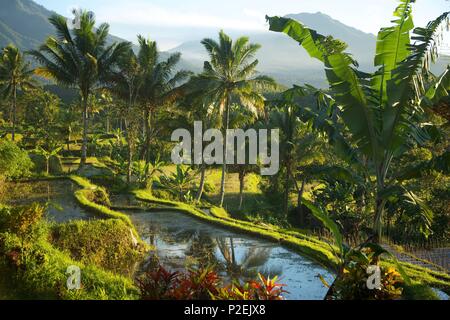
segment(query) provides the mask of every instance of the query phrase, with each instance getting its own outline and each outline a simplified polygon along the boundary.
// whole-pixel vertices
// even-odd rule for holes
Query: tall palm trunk
[[[240,172],[239,173],[240,190],[239,203],[239,210],[241,210],[243,205],[243,196],[245,184],[245,173],[246,172],[242,171]]]
[[[144,144],[141,153],[141,159],[145,160],[147,164],[148,163],[150,162],[149,150],[150,146],[149,146],[151,139],[150,134],[151,136],[150,129],[151,114],[150,109],[146,107],[144,113]]]
[[[290,161],[289,160],[286,164],[286,173],[285,186],[284,205],[284,212],[285,216],[288,216],[289,204],[290,181],[291,169]]]
[[[14,143],[15,139],[16,124],[17,112],[17,87],[15,83],[13,83],[13,116],[12,121],[13,125],[12,132],[12,140]]]
[[[300,224],[303,226],[305,224],[305,220],[303,206],[303,196],[306,183],[306,179],[304,178],[300,189],[298,193],[298,197],[297,202],[298,212],[300,219]]]
[[[87,158],[87,154],[88,134],[88,102],[89,94],[85,93],[82,98],[83,102],[83,133],[82,152],[81,157],[80,168],[86,165]]]
[[[225,115],[224,132],[223,137],[224,135],[224,152],[223,157],[222,176],[221,181],[220,202],[220,207],[223,207],[224,203],[225,195],[225,183],[226,179],[227,165],[226,161],[228,152],[227,133],[229,126],[229,98],[228,93],[225,99]]]
[[[110,118],[109,114],[107,114],[106,119],[106,133],[109,134],[111,130],[110,129]]]
[[[197,196],[197,202],[199,203],[201,200],[203,195],[205,182],[206,171],[206,167],[203,165],[202,164],[201,172],[201,176],[199,188]]]

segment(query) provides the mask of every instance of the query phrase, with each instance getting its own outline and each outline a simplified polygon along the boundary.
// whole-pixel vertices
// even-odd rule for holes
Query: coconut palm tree
[[[12,100],[11,105],[11,111],[12,133],[12,141],[15,141],[15,137],[17,117],[17,91],[35,87],[35,83],[32,78],[33,72],[29,63],[25,62],[23,55],[20,53],[19,49],[12,45],[10,45],[2,50],[0,58],[0,90],[3,94],[5,98],[11,97]]]
[[[230,107],[234,102],[255,112],[263,109],[265,100],[260,91],[264,89],[274,89],[276,85],[274,80],[266,76],[257,75],[256,68],[259,61],[254,57],[261,45],[249,43],[248,37],[241,37],[234,41],[222,31],[219,34],[219,42],[212,39],[205,39],[201,42],[209,54],[210,60],[204,63],[204,69],[202,73],[193,78],[198,88],[202,88],[204,98],[209,105],[215,106],[223,118],[222,123],[222,128],[225,134],[229,127],[230,113]],[[220,199],[220,206],[223,206],[225,194],[225,183],[227,167],[225,160],[227,156],[227,144],[225,138],[224,151],[224,158],[222,172]]]
[[[415,0],[401,0],[394,13],[395,19],[392,26],[380,30],[377,43],[377,50],[374,62],[377,72],[370,74],[357,70],[358,65],[351,55],[344,52],[345,46],[339,48],[333,46],[334,40],[308,28],[296,20],[279,17],[267,17],[272,31],[285,33],[304,47],[311,57],[316,58],[324,64],[336,115],[342,124],[341,130],[334,130],[330,138],[339,143],[335,143],[341,154],[346,154],[348,159],[356,160],[361,168],[367,172],[369,177],[374,177],[374,229],[375,239],[380,239],[383,217],[386,205],[390,199],[403,197],[419,205],[421,201],[397,183],[391,171],[391,166],[394,160],[415,145],[420,144],[430,138],[429,126],[423,108],[438,103],[448,95],[447,86],[450,76],[448,71],[441,75],[436,83],[425,90],[424,79],[429,73],[430,60],[436,59],[436,45],[441,26],[448,23],[449,12],[444,13],[435,20],[431,21],[425,28],[414,28],[412,16],[412,5]],[[432,217],[428,208],[422,207],[428,223]]]
[[[174,72],[182,56],[178,53],[170,55],[166,60],[161,60],[161,56],[158,50],[156,42],[139,35],[138,40],[140,48],[137,59],[141,74],[141,85],[139,91],[139,99],[144,111],[144,129],[145,141],[141,155],[147,162],[151,161],[150,156],[149,148],[152,136],[155,130],[155,112],[160,108],[169,104],[179,97],[181,92],[181,88],[176,86],[188,79],[191,73],[183,70]]]
[[[130,43],[125,42],[108,45],[109,24],[102,24],[96,29],[94,14],[82,10],[79,14],[80,20],[80,28],[69,30],[66,17],[54,14],[49,20],[56,30],[56,36],[48,38],[38,50],[34,50],[29,53],[42,65],[35,70],[38,75],[55,80],[58,84],[79,90],[83,112],[83,135],[82,154],[80,166],[86,165],[88,134],[88,120],[89,100],[94,91],[98,89],[108,82],[112,72],[116,66],[120,56],[127,53],[130,49]]]

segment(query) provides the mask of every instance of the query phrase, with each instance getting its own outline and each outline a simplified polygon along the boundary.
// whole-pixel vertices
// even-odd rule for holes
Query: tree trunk
[[[204,189],[206,172],[206,167],[204,166],[202,166],[201,171],[201,176],[199,188],[197,196],[197,203],[199,203],[201,201]]]
[[[243,171],[242,170],[239,174],[240,188],[239,205],[239,210],[241,210],[243,205],[243,198],[245,183],[245,172]]]
[[[229,99],[228,94],[225,101],[225,113],[224,134],[224,148],[222,172],[221,186],[220,197],[220,207],[223,207],[225,198],[225,185],[226,177],[227,165],[226,161],[228,152],[227,147],[228,149],[227,138],[227,133],[229,126]]]
[[[88,102],[89,94],[84,94],[83,99],[82,97],[83,103],[83,133],[82,152],[80,166],[80,168],[86,165],[87,157],[87,153],[88,133]]]
[[[46,172],[48,176],[49,174],[49,164],[50,158],[48,157],[46,157]]]
[[[288,162],[286,165],[286,173],[285,186],[284,213],[286,217],[288,216],[289,204],[289,193],[290,189],[289,186],[291,171],[290,167],[290,163]]]
[[[12,132],[12,140],[14,143],[15,139],[16,123],[17,110],[17,88],[15,84],[13,84],[13,117],[12,121],[13,125]]]
[[[110,131],[110,118],[109,113],[106,118],[106,133],[108,133],[109,135]]]
[[[302,181],[302,185],[299,191],[298,196],[297,203],[298,211],[300,218],[300,224],[304,227],[305,221],[303,206],[303,196],[306,183],[306,179],[303,179]]]
[[[133,151],[132,142],[130,138],[129,127],[127,119],[124,119],[125,133],[128,146],[128,150],[127,169],[127,183],[130,184],[131,182],[132,171],[132,167]]]
[[[144,113],[144,144],[141,153],[141,159],[146,161],[146,163],[149,163],[150,159],[149,158],[149,153],[150,135],[151,135],[150,130],[150,124],[151,118],[149,109],[146,106]]]
[[[374,221],[374,233],[372,241],[376,243],[380,243],[381,242],[382,232],[382,218],[384,213],[386,201],[378,197],[377,196],[376,205],[376,209]]]

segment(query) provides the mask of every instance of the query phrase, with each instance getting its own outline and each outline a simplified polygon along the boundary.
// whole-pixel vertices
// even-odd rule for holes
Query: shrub
[[[86,198],[90,201],[97,204],[108,207],[112,206],[110,201],[109,196],[105,188],[101,187],[97,187],[97,188],[91,190],[87,190],[85,193]]]
[[[25,177],[29,175],[32,168],[33,164],[31,160],[26,151],[19,148],[15,143],[5,140],[0,142],[0,176],[4,176],[8,179],[15,179]]]
[[[109,220],[87,221],[79,221],[58,225],[54,225],[51,229],[51,243],[59,249],[68,252],[72,259],[79,261],[86,264],[92,264],[108,270],[123,274],[130,274],[136,263],[143,258],[145,248],[138,243],[129,227],[123,221],[115,219]]]
[[[390,300],[399,299],[402,295],[402,290],[403,282],[402,277],[398,271],[392,267],[386,267],[380,266],[381,276],[381,289],[370,290],[367,285],[368,276],[367,271],[370,266],[377,266],[379,261],[379,254],[370,248],[363,248],[360,250],[352,250],[347,256],[343,271],[335,282],[333,289],[333,298],[339,300]]]

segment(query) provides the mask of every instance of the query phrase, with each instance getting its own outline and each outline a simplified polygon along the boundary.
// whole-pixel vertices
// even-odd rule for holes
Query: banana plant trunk
[[[229,126],[229,98],[228,93],[225,99],[225,122],[223,127],[224,129],[224,135],[223,133],[224,139],[224,150],[223,157],[222,176],[221,181],[220,202],[220,207],[223,207],[225,198],[225,185],[227,169],[227,161],[226,161],[228,153],[227,133]]]

